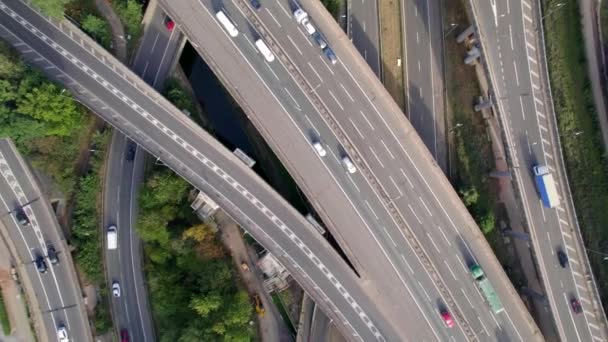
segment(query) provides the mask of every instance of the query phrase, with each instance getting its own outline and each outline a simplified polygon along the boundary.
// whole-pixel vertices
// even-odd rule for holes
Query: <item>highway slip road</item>
[[[546,290],[547,298],[559,335],[563,341],[580,341],[607,340],[606,321],[589,269],[583,246],[579,242],[577,224],[561,154],[561,149],[545,67],[544,49],[539,30],[538,2],[530,0],[523,0],[514,2],[473,1],[486,59],[495,91],[495,100],[501,115],[507,139],[507,148],[513,161],[512,173],[520,190],[520,194],[526,215],[540,275]],[[562,202],[555,208],[543,208],[535,183],[532,169],[533,165],[547,165],[557,183],[557,189]],[[559,249],[568,254],[569,264],[566,268],[560,267],[556,254]],[[582,314],[574,313],[571,307],[571,299],[578,299],[582,306]]]
[[[38,303],[39,307],[31,307],[30,310],[38,310],[41,315],[49,340],[55,340],[59,326],[64,326],[70,338],[76,341],[92,341],[92,336],[87,316],[84,307],[83,297],[67,245],[50,204],[43,196],[31,172],[10,139],[0,139],[0,204],[3,212],[11,214],[1,216],[8,233],[6,237],[15,248],[17,253],[14,257],[25,265],[26,274],[21,274],[31,281],[36,299],[33,303]],[[29,222],[28,226],[18,223],[15,208],[23,208]],[[57,253],[58,262],[53,264],[48,256],[48,247],[53,247]],[[40,256],[45,264],[45,272],[38,272],[35,262]]]

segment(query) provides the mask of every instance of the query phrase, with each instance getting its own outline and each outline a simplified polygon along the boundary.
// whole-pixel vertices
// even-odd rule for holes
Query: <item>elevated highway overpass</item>
[[[226,1],[221,4],[209,1],[160,2],[170,16],[181,24],[181,29],[239,103],[302,188],[363,277],[381,281],[390,298],[413,299],[420,313],[415,321],[408,321],[409,331],[429,330],[433,339],[455,338],[460,339],[488,338],[520,340],[543,339],[538,330],[477,227],[409,123],[334,21],[319,3],[305,0],[298,4],[286,1],[264,2],[261,10],[255,12],[246,1]],[[505,306],[505,310],[497,314],[491,313],[468,273],[468,266],[478,262],[487,272]],[[337,55],[337,63],[332,65],[294,19],[291,13],[299,6],[304,8]],[[321,160],[324,167],[310,174],[301,163],[313,150],[306,154],[292,153],[294,144],[310,146],[311,135],[319,137],[329,154]],[[218,9],[224,11],[240,32],[237,37],[231,38],[213,16]],[[458,328],[448,331],[438,317],[440,307],[448,307],[457,314]],[[253,41],[263,38],[277,58],[269,64],[257,51]],[[340,164],[340,156],[349,154],[359,170],[348,175]],[[339,225],[340,213],[355,211],[349,224]],[[325,172],[334,179],[338,187],[327,188]],[[400,306],[394,299],[390,306]],[[327,208],[343,208],[338,212]],[[270,93],[271,99],[261,96]]]

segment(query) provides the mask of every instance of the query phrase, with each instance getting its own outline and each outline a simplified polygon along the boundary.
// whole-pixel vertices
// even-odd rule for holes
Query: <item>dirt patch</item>
[[[400,1],[393,0],[378,1],[378,5],[380,28],[380,57],[382,65],[382,72],[381,79],[386,89],[402,110],[405,111],[405,95],[403,65],[405,62],[402,56],[403,48],[402,44],[401,17]]]

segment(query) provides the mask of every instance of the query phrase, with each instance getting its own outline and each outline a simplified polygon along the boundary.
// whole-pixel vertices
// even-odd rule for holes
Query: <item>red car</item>
[[[166,16],[164,22],[166,27],[168,31],[172,31],[173,30],[175,26],[175,22],[170,18]]]
[[[129,335],[127,330],[126,329],[122,329],[120,333],[121,337],[121,342],[129,342]]]
[[[575,298],[572,298],[571,301],[571,305],[572,309],[575,314],[579,314],[582,313],[582,308],[581,304],[579,300]]]
[[[440,313],[442,318],[444,321],[444,322],[448,328],[452,328],[454,325],[455,324],[452,316],[450,312],[446,310],[442,310]]]

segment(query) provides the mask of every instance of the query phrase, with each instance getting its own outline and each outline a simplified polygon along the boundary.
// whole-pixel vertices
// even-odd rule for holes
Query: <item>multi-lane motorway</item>
[[[382,306],[387,310],[400,308],[394,292],[404,301],[411,297],[420,313],[414,320],[407,320],[410,333],[426,330],[431,339],[479,337],[484,336],[530,340],[540,337],[537,329],[477,228],[445,178],[397,107],[326,11],[317,3],[305,1],[301,4],[337,54],[338,62],[332,66],[293,18],[294,5],[286,1],[267,2],[261,10],[254,12],[245,1],[224,2],[222,7],[241,33],[232,39],[214,18],[215,7],[209,2],[177,2],[161,2],[174,19],[182,23],[185,34],[243,107],[307,195],[354,262],[363,277],[381,281],[393,302]],[[467,267],[477,261],[487,270],[507,309],[498,315],[491,314],[468,273]],[[329,153],[315,173],[304,172],[307,155],[290,150],[297,144],[310,144],[311,136],[320,137]],[[444,305],[459,313],[459,328],[448,331],[438,317],[438,311]],[[263,37],[277,56],[276,62],[266,63],[253,44],[258,37]],[[347,176],[339,160],[346,150],[360,167],[357,173]],[[348,224],[336,224],[344,211],[355,212]],[[325,179],[328,171],[339,186],[338,191],[328,188]],[[271,98],[261,96],[260,91],[271,92]],[[380,253],[378,258],[368,258],[371,253]],[[327,208],[343,208],[338,213]],[[398,281],[391,283],[396,274]]]
[[[403,340],[407,334],[398,325],[393,325],[373,296],[376,294],[373,282],[361,283],[333,249],[322,239],[311,225],[256,175],[240,161],[126,68],[69,23],[58,23],[43,17],[22,2],[0,2],[0,36],[18,50],[25,59],[74,91],[76,97],[129,136],[198,188],[204,190],[259,241],[267,247],[289,270],[293,276],[333,320],[344,335],[352,339],[373,340]],[[314,163],[304,171],[315,172]]]
[[[538,268],[545,287],[547,298],[560,338],[565,341],[581,341],[606,340],[606,320],[593,287],[593,282],[583,248],[578,239],[578,229],[564,170],[550,94],[548,90],[544,60],[543,42],[540,36],[538,2],[530,0],[521,0],[513,2],[476,1],[472,2],[495,92],[495,101],[500,113],[513,166],[512,171],[519,189],[538,264]],[[531,167],[538,164],[548,165],[557,182],[561,203],[557,208],[549,209],[543,207],[536,190]],[[563,250],[569,257],[569,266],[561,269],[556,254],[557,250]],[[581,314],[574,313],[570,305],[573,298],[580,300],[583,310]]]
[[[155,336],[144,278],[141,243],[135,230],[137,218],[137,202],[140,186],[143,180],[144,158],[144,149],[137,149],[137,145],[119,132],[114,133],[110,146],[104,193],[104,227],[114,223],[118,228],[118,251],[105,251],[106,259],[107,283],[111,285],[114,281],[118,282],[121,290],[120,298],[112,298],[113,319],[118,331],[125,329],[133,341],[155,341]],[[167,22],[166,15],[152,2],[147,10],[145,31],[134,60],[132,69],[145,81],[156,88],[162,87],[164,81],[175,62],[182,39],[178,29],[168,30],[165,24]]]
[[[38,331],[40,339],[56,340],[59,327],[64,327],[69,337],[75,341],[92,341],[92,336],[84,306],[82,294],[67,245],[50,205],[40,190],[31,172],[11,141],[7,139],[0,139],[0,204],[2,212],[2,223],[6,228],[6,239],[14,246],[15,258],[25,266],[25,274],[21,274],[21,278],[27,277],[33,288],[35,299],[29,303],[38,303],[38,307],[31,307],[41,316],[44,332]],[[30,221],[28,225],[20,224],[16,217],[16,208],[22,208]],[[53,264],[48,256],[48,247],[53,247],[57,253],[58,262]],[[38,271],[35,260],[41,256],[46,266],[44,271]]]

